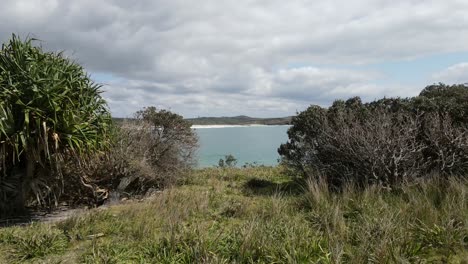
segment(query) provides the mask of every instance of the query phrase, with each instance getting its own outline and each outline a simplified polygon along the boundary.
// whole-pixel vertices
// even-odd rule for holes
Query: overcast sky
[[[359,95],[366,101],[383,97],[414,96],[427,85],[438,82],[450,83],[468,83],[468,0],[423,1],[409,0],[346,0],[342,1],[324,0],[266,0],[262,1],[246,0],[170,0],[166,1],[150,0],[93,0],[71,1],[47,0],[2,0],[0,4],[0,42],[6,42],[14,32],[24,37],[30,35],[42,40],[42,46],[49,50],[63,50],[86,68],[95,81],[105,84],[103,95],[107,100],[114,116],[127,117],[144,106],[153,106],[169,109],[187,117],[248,115],[264,117],[292,115],[312,104],[328,106],[336,99],[344,99]]]

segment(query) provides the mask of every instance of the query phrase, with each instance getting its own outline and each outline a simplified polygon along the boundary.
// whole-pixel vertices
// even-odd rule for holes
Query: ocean
[[[215,125],[211,126],[194,126],[192,127],[196,132],[199,138],[199,143],[200,147],[197,154],[198,168],[217,166],[219,161],[227,155],[233,155],[237,160],[237,166],[242,166],[247,163],[251,164],[266,165],[277,165],[279,157],[277,150],[280,145],[288,140],[287,134],[287,130],[290,126],[286,125],[272,126],[255,125],[249,126],[232,126]]]

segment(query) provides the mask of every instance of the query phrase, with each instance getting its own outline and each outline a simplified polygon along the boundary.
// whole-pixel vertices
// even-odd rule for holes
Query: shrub
[[[105,102],[100,95],[100,86],[92,81],[81,66],[65,57],[61,53],[45,52],[42,48],[33,45],[33,39],[22,40],[14,35],[10,41],[2,46],[0,53],[0,212],[20,208],[26,203],[34,202],[41,205],[49,205],[55,203],[62,192],[66,179],[61,176],[60,161],[65,157],[80,157],[85,154],[103,149],[108,145],[108,129],[111,119]]]
[[[65,167],[70,178],[84,178],[87,184],[75,189],[75,193],[70,196],[70,200],[94,204],[99,203],[108,198],[109,192],[115,192],[128,195],[142,195],[153,189],[160,189],[175,183],[191,169],[194,163],[194,156],[197,145],[197,137],[191,128],[191,124],[184,120],[181,116],[166,110],[158,110],[154,107],[148,107],[136,113],[135,119],[124,121],[120,126],[115,127],[111,147],[106,151],[95,155],[85,162],[79,164],[72,160]]]
[[[237,163],[237,160],[233,155],[229,154],[230,155],[225,155],[224,159],[219,159],[218,163],[218,167],[223,168],[230,167],[228,168],[235,167]]]
[[[353,98],[346,101],[335,101],[328,110],[314,105],[292,119],[293,126],[288,130],[289,142],[280,146],[279,151],[284,163],[306,175],[323,174],[332,186],[340,186],[350,180],[362,185],[378,183],[389,186],[434,172],[444,176],[468,174],[468,123],[462,120],[468,115],[468,100],[457,100],[458,96],[468,96],[468,86],[447,87],[440,85],[442,88],[427,87],[419,97],[407,99],[383,99],[365,104],[358,98]]]
[[[126,141],[126,145],[128,149],[127,153],[130,157],[130,167],[137,171],[136,174],[127,178],[120,182],[119,189],[137,188],[143,191],[149,188],[161,188],[173,184],[188,172],[192,168],[195,163],[195,152],[198,146],[198,139],[195,133],[191,128],[191,123],[185,120],[179,115],[166,110],[158,110],[154,107],[148,107],[136,113],[136,123],[128,123],[122,127],[123,136]]]

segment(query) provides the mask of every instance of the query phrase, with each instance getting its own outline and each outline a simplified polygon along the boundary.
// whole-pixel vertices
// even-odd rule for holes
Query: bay
[[[200,126],[193,126],[199,138],[199,149],[197,154],[198,164],[199,168],[215,166],[218,165],[219,159],[223,158],[227,155],[233,155],[237,160],[237,166],[241,166],[247,163],[251,164],[255,163],[259,165],[274,165],[278,164],[279,155],[277,150],[281,144],[287,142],[287,129],[291,126],[285,125],[277,126],[208,126],[204,127]]]

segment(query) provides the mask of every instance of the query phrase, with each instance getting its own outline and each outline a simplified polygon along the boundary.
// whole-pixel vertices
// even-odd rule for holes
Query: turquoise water
[[[260,165],[277,165],[279,157],[277,151],[278,147],[288,139],[286,133],[289,126],[247,126],[243,127],[204,128],[196,128],[195,130],[199,137],[198,167],[209,167],[218,165],[219,160],[229,154],[233,155],[237,160],[237,166],[241,166],[247,163],[256,163]]]

